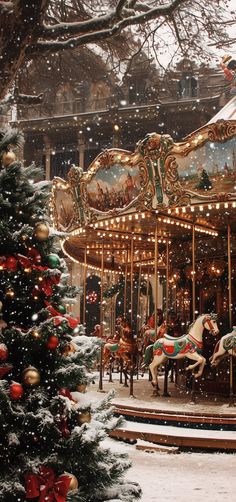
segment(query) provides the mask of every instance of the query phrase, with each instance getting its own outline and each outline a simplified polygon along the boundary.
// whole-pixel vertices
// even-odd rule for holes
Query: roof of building
[[[216,115],[212,117],[208,124],[214,123],[218,120],[236,120],[236,96],[234,96]]]

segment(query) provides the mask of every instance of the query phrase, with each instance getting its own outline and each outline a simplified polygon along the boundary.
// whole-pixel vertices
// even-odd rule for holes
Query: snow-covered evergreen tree
[[[107,398],[98,404],[92,404],[82,390],[91,379],[91,369],[100,344],[96,339],[85,337],[78,320],[67,314],[65,304],[76,295],[76,289],[67,287],[67,273],[64,260],[58,254],[58,238],[50,225],[47,213],[47,204],[50,193],[50,182],[40,181],[41,170],[33,165],[25,168],[16,159],[13,150],[21,140],[16,130],[0,131],[0,150],[2,165],[0,175],[0,384],[0,502],[19,502],[30,500],[43,502],[64,501],[95,502],[107,500],[117,500],[132,501],[140,496],[139,485],[122,481],[122,476],[130,464],[126,458],[112,452],[102,444],[108,433],[119,423],[119,419],[114,418]]]

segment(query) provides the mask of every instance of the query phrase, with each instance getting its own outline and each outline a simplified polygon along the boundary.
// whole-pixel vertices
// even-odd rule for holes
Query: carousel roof
[[[112,256],[118,268],[124,268],[128,262],[128,250],[133,239],[138,264],[148,267],[153,266],[155,237],[159,240],[161,250],[169,241],[189,239],[194,229],[197,234],[212,238],[225,231],[229,222],[236,231],[236,222],[234,217],[236,205],[236,127],[235,110],[236,98],[234,98],[215,116],[213,121],[191,134],[182,143],[175,143],[170,136],[151,133],[137,143],[135,151],[131,152],[116,148],[104,151],[94,159],[86,172],[79,167],[72,166],[66,181],[55,177],[51,205],[54,224],[59,231],[68,232],[62,247],[66,254],[76,261],[82,262],[86,250],[88,263],[100,267],[101,255],[107,253],[105,267],[114,267],[110,261]],[[165,266],[160,257],[159,269]]]
[[[235,96],[215,115],[208,123],[208,124],[212,124],[218,121],[219,120],[236,120],[236,96]]]

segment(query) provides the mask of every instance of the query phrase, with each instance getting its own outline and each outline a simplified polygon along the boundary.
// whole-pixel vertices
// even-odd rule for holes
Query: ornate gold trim
[[[100,217],[111,217],[119,215],[133,209],[137,208],[141,210],[146,209],[151,207],[151,203],[154,193],[154,188],[148,175],[148,172],[145,160],[136,152],[132,153],[128,151],[120,149],[110,149],[105,151],[97,156],[90,166],[87,173],[84,173],[81,179],[80,187],[81,193],[81,199],[85,215],[87,222],[94,222]],[[99,171],[104,170],[109,170],[116,163],[122,164],[130,166],[130,168],[137,167],[139,174],[139,184],[140,186],[138,195],[132,199],[129,203],[122,207],[117,207],[104,211],[91,206],[89,202],[89,196],[88,187],[90,183]]]
[[[169,205],[183,205],[191,203],[191,199],[194,198],[199,201],[206,202],[228,200],[236,197],[236,193],[228,193],[223,191],[216,193],[212,193],[208,192],[203,194],[194,190],[187,189],[181,181],[179,174],[178,157],[187,157],[189,153],[202,147],[208,142],[223,143],[233,138],[236,134],[236,121],[225,121],[221,119],[215,123],[207,125],[190,134],[183,143],[174,143],[170,152],[166,155],[165,162],[165,191],[169,201]]]

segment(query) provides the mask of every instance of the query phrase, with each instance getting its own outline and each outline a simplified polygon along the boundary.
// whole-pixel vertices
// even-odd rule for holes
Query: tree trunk
[[[1,11],[0,22],[1,41],[0,56],[0,76],[0,100],[4,98],[10,86],[14,80],[19,69],[26,61],[26,50],[29,45],[32,45],[37,38],[37,34],[43,17],[48,6],[50,0],[37,0],[26,2],[23,0],[15,0],[13,10],[8,9]]]

